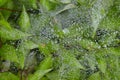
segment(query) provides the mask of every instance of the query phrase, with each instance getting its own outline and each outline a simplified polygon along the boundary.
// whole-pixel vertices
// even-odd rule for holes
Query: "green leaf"
[[[17,40],[23,38],[30,36],[29,35],[20,31],[16,29],[13,29],[9,30],[3,27],[0,27],[0,37],[7,40]]]
[[[76,56],[72,55],[74,54],[69,51],[68,51],[61,49],[63,50],[61,55],[60,56],[59,62],[60,60],[59,64],[60,62],[60,67],[59,65],[60,68],[58,72],[59,72],[58,75],[59,76],[61,80],[67,80],[65,79],[70,80],[79,80],[80,75],[79,72],[80,74],[80,69],[84,69],[84,68],[75,57]]]
[[[100,72],[105,73],[107,68],[107,64],[104,58],[100,58],[98,61],[98,68],[102,71]]]
[[[71,0],[60,0],[60,2],[66,4],[71,3]]]
[[[108,1],[102,0],[103,1],[97,0],[94,4],[92,8],[92,12],[91,16],[92,20],[92,27],[94,28],[93,32],[93,36],[91,37],[94,37],[96,33],[96,31],[100,23],[104,18],[106,16],[109,9],[113,4],[113,1],[115,0],[106,0]]]
[[[57,36],[57,37],[62,38],[63,38],[64,34],[62,29],[60,27],[56,26],[54,26],[54,31]]]
[[[18,56],[20,67],[23,69],[25,66],[25,65],[29,65],[29,63],[27,63],[25,64],[26,57],[30,50],[38,47],[38,45],[37,45],[31,41],[23,41],[19,46],[17,49],[18,51]],[[32,56],[31,55],[31,57],[32,57]],[[28,60],[27,59],[27,61],[28,61]],[[32,61],[31,60],[31,62],[32,62]],[[27,67],[29,66],[26,66]]]
[[[120,56],[120,52],[119,54],[120,50],[120,47],[115,47],[117,48],[110,47],[112,48],[107,48],[107,53],[114,54],[112,55]]]
[[[0,27],[1,25],[0,30],[0,37],[7,40],[16,40],[29,36],[29,35],[18,30],[11,27],[11,26],[4,18],[0,12],[0,19],[1,17],[0,23]]]
[[[0,13],[0,20],[5,20],[1,12]]]
[[[99,72],[93,74],[87,79],[90,80],[101,80],[101,77]]]
[[[6,61],[1,63],[1,67],[0,68],[1,68],[1,72],[5,72],[10,70],[10,66],[11,62],[7,60]],[[0,54],[0,56],[1,56],[1,55]]]
[[[21,65],[19,65],[22,70],[25,66],[24,67],[25,64],[26,54],[29,52],[25,51],[27,52],[23,51],[23,52],[18,51],[18,56],[19,64]]]
[[[22,31],[27,32],[29,30],[30,26],[30,22],[29,17],[24,6],[23,5],[23,9],[22,12],[18,21],[18,23]]]
[[[17,52],[16,51],[14,47],[6,44],[7,45],[3,45],[1,49],[0,47],[0,55],[6,60],[10,60],[12,62],[18,62]]]
[[[42,77],[41,80],[50,80],[46,77]]]
[[[72,67],[75,67],[80,69],[84,69],[84,68],[75,57],[76,56],[72,54],[71,51],[62,50],[65,51],[63,53],[65,54],[62,54],[63,59],[63,63],[68,64]]]
[[[4,20],[0,20],[0,26],[5,28],[9,30],[11,30],[12,29],[10,25],[7,21]]]
[[[50,55],[50,54],[55,52],[59,49],[59,45],[52,41],[50,41],[45,44],[41,43],[39,47],[40,51],[43,51],[41,52],[47,56]]]
[[[46,74],[47,77],[51,80],[60,80],[58,73],[58,71],[53,71],[51,72]]]
[[[58,3],[58,4],[62,3],[63,4],[67,4],[71,3],[71,0],[48,0],[54,3]]]
[[[15,75],[9,72],[3,72],[5,73],[0,73],[0,80],[19,80],[19,78]]]
[[[25,55],[27,56],[23,58],[26,59],[24,61],[24,65],[23,63],[24,69],[28,70],[26,69],[33,69],[37,64],[36,56],[36,52],[34,51],[30,52],[29,53],[29,54]]]
[[[21,46],[25,48],[26,49],[30,50],[31,49],[37,48],[38,46],[38,45],[31,41],[27,40],[28,41],[23,42]]]
[[[99,44],[87,39],[81,39],[80,41],[79,39],[79,44],[84,48],[90,50],[99,49],[100,47],[100,45]]]
[[[50,54],[50,51],[48,45],[49,44],[41,43],[39,47],[40,51],[42,51],[43,54],[48,55]]]
[[[76,7],[74,4],[67,4],[63,9],[57,12],[56,11],[56,15],[62,13],[62,12]]]
[[[40,0],[40,4],[41,3],[43,7],[49,11],[50,10],[54,10],[56,7],[56,3],[54,3],[49,0]]]
[[[8,0],[0,0],[0,7],[4,5]]]
[[[30,3],[28,4],[31,4],[34,9],[37,9],[37,0],[29,0]]]
[[[115,3],[109,10],[107,15],[106,16],[101,22],[99,26],[100,28],[107,29],[120,31],[120,26],[119,28],[120,24],[119,14],[120,12],[119,7],[118,7],[120,3],[120,1],[116,1],[113,3]]]
[[[53,61],[52,56],[49,56],[45,58],[40,64],[37,69],[38,70],[43,70],[50,69],[52,67]]]
[[[51,69],[47,69],[45,70],[37,70],[35,73],[28,76],[28,80],[39,80],[47,73],[51,71]]]
[[[117,39],[116,40],[117,32],[117,31],[113,32],[112,32],[105,35],[100,38],[98,42],[99,42],[100,45],[104,47],[112,45],[111,46],[117,45],[119,43]]]
[[[7,0],[7,3],[3,6],[2,7],[6,9],[11,9],[12,10],[14,6],[13,4],[14,4],[12,0]],[[6,20],[8,19],[12,12],[13,11],[3,10],[1,12]]]
[[[3,27],[4,27],[9,30],[10,29],[12,29],[10,25],[4,18],[1,12],[0,15],[0,26]]]

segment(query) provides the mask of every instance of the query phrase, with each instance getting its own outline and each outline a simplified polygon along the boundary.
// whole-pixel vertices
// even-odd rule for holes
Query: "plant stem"
[[[6,8],[0,8],[0,10],[4,10],[12,12],[20,12],[22,11],[16,10],[14,10]]]

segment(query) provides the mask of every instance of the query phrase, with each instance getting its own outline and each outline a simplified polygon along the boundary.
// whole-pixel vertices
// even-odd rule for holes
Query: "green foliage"
[[[76,7],[75,6],[74,4],[69,4],[67,5],[61,10],[56,13],[56,15],[62,13],[62,12]]]
[[[46,69],[48,70],[39,70],[34,73],[34,74],[29,76],[28,79],[31,80],[40,80],[44,75],[50,71],[52,70],[50,69]]]
[[[92,40],[85,39],[81,39],[79,42],[82,47],[89,50],[99,49],[101,46],[100,45],[96,43],[91,41]]]
[[[0,79],[3,80],[19,80],[19,78],[13,74],[9,72],[3,72],[5,73],[0,73]]]
[[[48,10],[52,10],[55,9],[56,6],[57,5],[49,0],[40,0],[40,2],[44,8]]]
[[[36,5],[37,1],[35,0],[29,0],[29,4],[31,4],[31,6],[35,9],[37,9],[37,3]]]
[[[4,45],[4,47],[3,45],[1,49],[0,47],[0,51],[2,58],[5,58],[3,59],[8,60],[12,62],[18,62],[18,58],[17,60],[18,56],[17,58],[17,53],[14,47],[9,45]]]
[[[1,0],[0,1],[0,6],[2,6],[9,0],[3,0],[5,1]]]
[[[95,79],[100,80],[101,80],[99,72],[96,73],[93,74],[93,76],[92,74],[88,80],[97,80]]]
[[[30,22],[29,17],[24,6],[23,5],[23,9],[19,19],[18,23],[22,31],[27,32],[30,27]]]
[[[8,0],[7,1],[4,6],[1,6],[5,8],[13,9],[14,5],[13,6],[13,1],[12,0]],[[3,15],[7,21],[7,19],[8,19],[11,13],[10,11],[4,10],[0,12],[4,14]],[[7,0],[5,0],[3,0],[5,1]]]
[[[0,23],[1,27],[8,28],[6,29],[11,30],[11,26],[10,25],[4,18],[0,12],[0,16],[1,18]]]
[[[4,16],[3,18],[2,14],[0,14],[1,18],[0,23],[1,28],[0,26],[0,34],[1,38],[8,40],[16,40],[27,37],[28,35],[29,37],[29,35],[18,30],[11,27],[11,26],[5,19],[4,21]]]
[[[30,50],[38,47],[39,46],[35,44],[31,41],[23,41],[19,46],[17,49],[18,54],[18,58],[20,66],[23,70],[24,67],[29,67],[26,65],[29,65],[32,61],[29,60],[31,59],[31,58],[26,61],[30,61],[29,62],[25,63],[26,57]],[[33,62],[34,62],[35,61],[33,61]]]
[[[39,70],[43,70],[50,69],[52,66],[53,61],[51,56],[49,56],[45,58],[38,67]]]
[[[79,80],[80,74],[79,75],[80,71],[78,70],[83,69],[84,69],[84,68],[75,57],[75,56],[68,51],[65,51],[63,48],[63,52],[60,56],[60,62],[61,60],[60,64],[61,64],[59,71],[58,70],[59,79],[66,80],[66,79],[69,80]]]
[[[120,18],[119,20],[120,14],[120,0],[0,0],[0,80],[120,80],[120,57]]]
[[[20,31],[16,29],[13,29],[9,30],[2,27],[0,29],[0,34],[1,38],[8,40],[17,40],[23,38],[30,36],[29,35]]]

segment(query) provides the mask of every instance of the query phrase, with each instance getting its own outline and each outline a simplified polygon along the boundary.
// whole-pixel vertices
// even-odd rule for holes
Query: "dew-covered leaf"
[[[0,48],[0,55],[6,60],[8,60],[12,62],[18,62],[17,52],[16,51],[14,47],[6,44],[7,45],[2,46],[2,48]]]
[[[81,39],[80,41],[79,39],[79,44],[84,48],[90,50],[99,49],[100,47],[101,46],[97,43],[87,39]]]
[[[114,46],[114,45],[119,43],[117,39],[116,40],[117,30],[116,32],[112,32],[104,35],[100,38],[98,42],[99,42],[100,45],[104,47],[109,46]]]
[[[27,32],[29,30],[30,26],[30,22],[29,17],[24,6],[23,5],[23,9],[22,12],[18,21],[18,23],[22,31]]]
[[[0,26],[5,28],[9,30],[11,30],[12,29],[10,25],[7,21],[4,20],[0,20]]]
[[[50,69],[52,67],[53,61],[52,56],[49,56],[45,58],[40,64],[37,69],[38,70],[43,70]]]
[[[57,26],[54,26],[54,33],[58,36],[56,37],[63,38],[64,34],[62,30],[62,29]]]
[[[10,61],[6,60],[6,61],[1,63],[1,67],[0,67],[2,72],[9,71],[10,67],[10,63],[11,65]]]
[[[51,41],[46,43],[41,43],[39,47],[40,51],[44,52],[43,53],[43,54],[48,55],[51,53],[53,53],[59,49],[59,45]]]
[[[57,12],[56,11],[56,15],[62,13],[62,12],[76,7],[74,4],[67,4],[63,9]]]
[[[65,80],[67,79],[70,80],[68,79],[73,80],[79,80],[80,75],[79,72],[80,74],[80,69],[84,69],[84,68],[80,63],[75,57],[75,56],[68,51],[64,50],[64,51],[60,56],[60,62],[61,66],[60,64],[60,70],[59,68],[58,74],[60,78],[60,79]]]
[[[51,69],[48,69],[44,70],[38,70],[33,74],[29,75],[28,79],[31,80],[39,80],[47,73],[51,71]]]
[[[100,58],[98,61],[98,68],[102,71],[100,72],[105,73],[107,68],[107,64],[104,58]]]
[[[0,34],[1,38],[8,40],[17,40],[22,38],[30,36],[26,33],[24,33],[20,31],[17,29],[12,28],[10,24],[5,20],[1,13],[0,14],[0,19],[1,17],[0,23],[0,27],[1,25],[0,30]]]
[[[27,40],[28,41],[23,42],[21,46],[25,48],[26,49],[30,49],[28,50],[33,49],[38,47],[38,45],[31,41]]]
[[[56,7],[56,3],[54,3],[49,0],[40,0],[40,4],[41,3],[43,7],[49,11],[50,10],[54,10]]]
[[[114,54],[112,55],[120,56],[120,47],[115,48],[111,47],[112,48],[107,48],[107,53]]]
[[[25,67],[25,62],[27,54],[31,51],[30,50],[38,47],[39,46],[31,41],[23,41],[19,46],[17,49],[18,51],[18,56],[20,67],[23,68]],[[26,64],[29,65],[29,63]],[[30,57],[32,57],[31,55]],[[34,54],[34,53],[33,52],[33,54]],[[28,66],[27,65],[27,67],[28,67]]]
[[[90,80],[101,80],[100,74],[101,73],[97,72],[93,74],[87,79]]]
[[[22,32],[18,30],[13,28],[10,30],[7,29],[3,27],[0,27],[0,34],[1,38],[8,40],[16,40],[30,36],[29,34],[25,33]]]
[[[100,23],[107,14],[109,9],[113,4],[113,0],[109,0],[105,1],[105,0],[100,1],[102,0],[97,0],[94,4],[92,10],[92,16],[91,14],[92,20],[92,27],[94,28],[93,32],[93,36],[91,37],[94,37],[97,29]]]
[[[100,28],[107,29],[120,31],[120,26],[119,28],[120,24],[120,21],[119,16],[120,18],[119,14],[120,12],[119,8],[120,4],[119,6],[120,2],[120,1],[115,0],[117,1],[113,2],[115,3],[109,10],[107,15],[106,16],[101,22],[99,26]]]
[[[49,78],[47,79],[54,80],[59,80],[60,79],[58,73],[58,71],[55,71],[51,72],[45,75]]]

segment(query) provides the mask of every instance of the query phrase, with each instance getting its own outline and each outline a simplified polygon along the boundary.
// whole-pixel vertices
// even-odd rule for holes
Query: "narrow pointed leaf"
[[[0,27],[0,34],[1,38],[8,40],[16,40],[30,36],[26,33],[24,33],[16,29],[13,29],[9,30],[2,27]]]
[[[44,70],[39,70],[37,71],[33,74],[28,77],[29,80],[39,80],[47,73],[51,71],[51,69],[48,69]]]
[[[24,6],[23,5],[23,9],[22,12],[18,21],[18,23],[22,31],[27,32],[29,30],[30,26],[30,22],[29,17]]]
[[[38,67],[38,70],[43,70],[50,69],[52,67],[53,59],[52,61],[52,56],[49,56],[47,57],[42,61]]]

